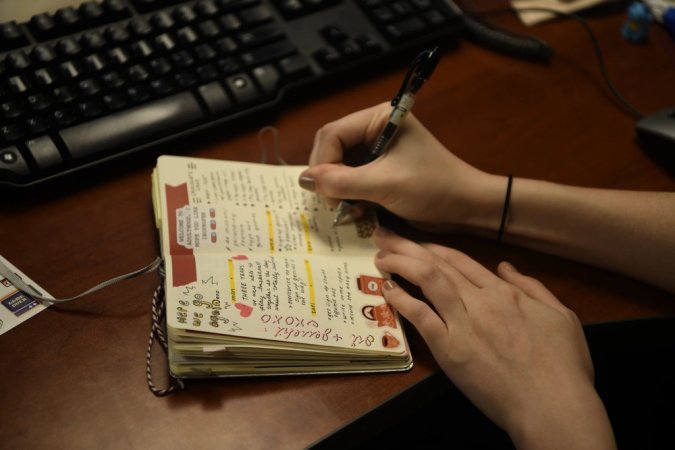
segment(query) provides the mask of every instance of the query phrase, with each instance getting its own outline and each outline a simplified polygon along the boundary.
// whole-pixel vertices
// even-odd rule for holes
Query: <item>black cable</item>
[[[622,107],[629,112],[638,120],[645,116],[627,100],[624,97],[614,85],[610,78],[605,65],[603,53],[601,49],[599,41],[587,21],[578,14],[558,11],[554,9],[541,7],[525,7],[523,8],[509,8],[485,11],[478,11],[473,14],[480,16],[485,16],[505,14],[515,14],[519,11],[531,11],[546,12],[573,19],[580,23],[588,34],[594,47],[600,70],[603,78],[612,94]]]

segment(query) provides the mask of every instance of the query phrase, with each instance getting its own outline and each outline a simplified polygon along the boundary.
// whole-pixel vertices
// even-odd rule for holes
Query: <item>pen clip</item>
[[[401,98],[412,84],[410,81],[413,75],[416,77],[414,81],[418,81],[415,91],[418,90],[422,83],[427,80],[435,68],[438,62],[438,47],[434,47],[433,49],[428,49],[420,52],[410,64],[399,90],[397,94],[391,102],[391,107],[396,107],[398,104]]]

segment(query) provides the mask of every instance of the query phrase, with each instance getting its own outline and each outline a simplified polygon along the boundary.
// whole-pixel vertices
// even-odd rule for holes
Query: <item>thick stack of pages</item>
[[[161,155],[153,175],[153,201],[165,267],[166,319],[171,373],[177,377],[202,377],[406,371],[412,367],[412,359],[399,316],[384,300],[381,294],[383,278],[372,262],[376,251],[371,239],[376,223],[373,218],[332,227],[335,211],[321,197],[301,189],[296,182],[302,166],[281,166]]]

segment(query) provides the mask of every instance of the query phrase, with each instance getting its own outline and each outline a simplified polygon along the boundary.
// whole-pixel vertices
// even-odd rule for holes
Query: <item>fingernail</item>
[[[384,289],[387,290],[391,290],[397,287],[397,283],[392,280],[386,280],[383,284]]]
[[[501,263],[503,264],[502,265],[505,270],[512,272],[518,272],[518,270],[510,263],[506,261],[505,261]]]
[[[310,191],[314,191],[315,189],[315,181],[313,178],[305,176],[301,176],[299,179],[299,185],[303,188]]]

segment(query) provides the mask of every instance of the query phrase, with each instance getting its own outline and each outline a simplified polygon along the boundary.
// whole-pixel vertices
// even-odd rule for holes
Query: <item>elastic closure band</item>
[[[506,222],[508,216],[512,186],[513,179],[513,175],[509,173],[508,178],[507,185],[504,203],[503,205],[501,219],[497,239],[498,242],[501,242],[504,234]]]

